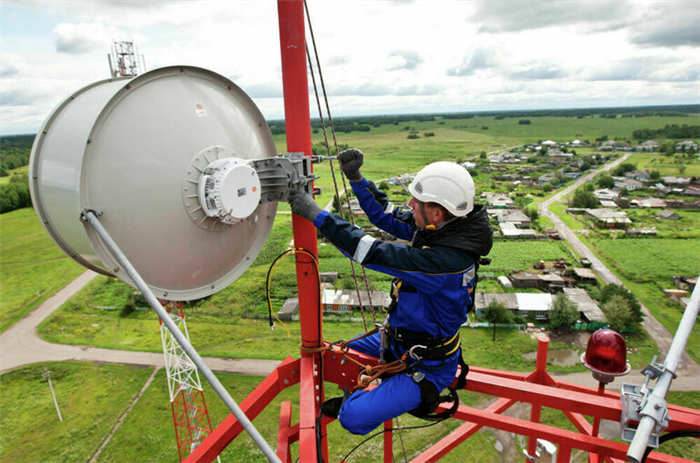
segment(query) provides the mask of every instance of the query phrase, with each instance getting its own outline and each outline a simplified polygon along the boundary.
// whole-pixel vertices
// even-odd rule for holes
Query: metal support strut
[[[626,456],[630,462],[637,463],[643,461],[643,456],[649,443],[650,437],[656,428],[667,424],[666,420],[668,407],[665,399],[672,381],[675,377],[677,369],[696,320],[700,309],[700,285],[696,285],[692,293],[690,301],[684,313],[666,357],[661,374],[658,378],[652,393],[642,403],[638,413],[642,417]]]
[[[195,349],[184,336],[159,302],[153,293],[100,222],[98,218],[102,213],[91,210],[84,210],[81,214],[82,221],[91,225],[112,255],[121,266],[136,286],[141,292],[147,301],[196,366],[254,442],[261,450],[270,462],[282,463],[279,458],[253,425],[218,379],[204,362]]]

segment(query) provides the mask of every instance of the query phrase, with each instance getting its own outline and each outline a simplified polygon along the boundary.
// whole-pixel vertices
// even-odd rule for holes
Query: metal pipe
[[[664,362],[663,372],[657,381],[651,394],[647,399],[644,407],[640,413],[642,417],[626,455],[628,460],[633,463],[639,463],[642,459],[648,445],[649,439],[651,434],[665,412],[667,407],[665,399],[685,348],[697,318],[700,307],[700,285],[696,285],[677,330]]]
[[[147,301],[190,358],[239,422],[243,428],[250,436],[253,441],[261,450],[270,462],[281,463],[276,454],[260,434],[235,401],[202,359],[162,306],[148,286],[100,222],[95,212],[90,210],[85,210],[81,215],[82,220],[88,222],[100,237],[109,251],[141,292]]]

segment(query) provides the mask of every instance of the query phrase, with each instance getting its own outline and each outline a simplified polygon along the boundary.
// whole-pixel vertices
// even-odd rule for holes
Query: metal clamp
[[[273,158],[267,158],[249,161],[249,163],[256,171],[260,180],[261,188],[261,195],[260,204],[275,201],[286,201],[289,195],[289,191],[293,189],[301,190],[309,194],[319,194],[320,190],[312,189],[312,182],[320,177],[313,175],[311,167],[312,158],[296,152],[283,154]]]

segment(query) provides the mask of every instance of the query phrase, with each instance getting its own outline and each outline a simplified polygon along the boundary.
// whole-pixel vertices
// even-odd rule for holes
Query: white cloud
[[[415,70],[423,61],[419,54],[414,51],[392,51],[389,55],[387,62],[387,70],[391,71],[400,70]]]
[[[440,1],[359,2],[307,0],[332,111],[335,116],[411,112],[562,107],[606,105],[698,103],[700,6],[697,2],[494,1],[490,2]],[[4,0],[2,20],[2,130],[44,118],[58,101],[84,85],[109,76],[106,56],[113,40],[133,39],[149,69],[178,64],[198,65],[228,77],[252,96],[267,118],[278,119],[284,116],[276,2],[207,0],[137,1],[100,0],[19,2]]]
[[[471,55],[465,56],[461,63],[458,66],[447,69],[447,76],[467,76],[472,75],[478,71],[497,67],[498,63],[498,53],[491,49],[477,48]]]
[[[108,49],[114,35],[102,23],[82,23],[78,24],[64,23],[60,23],[52,30],[55,37],[56,49],[59,53],[74,54],[84,54],[97,49]]]

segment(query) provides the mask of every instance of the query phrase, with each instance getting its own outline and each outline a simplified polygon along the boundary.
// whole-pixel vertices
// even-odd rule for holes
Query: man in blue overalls
[[[408,188],[412,196],[408,204],[410,210],[395,207],[374,184],[359,173],[365,157],[359,149],[349,149],[338,154],[341,167],[368,218],[373,224],[409,244],[379,241],[337,216],[322,210],[309,195],[292,190],[289,200],[293,213],[312,221],[319,231],[346,255],[366,267],[395,277],[392,290],[392,303],[384,331],[351,343],[351,349],[389,361],[399,358],[413,348],[406,371],[384,379],[379,386],[369,391],[360,390],[347,397],[327,400],[321,408],[324,415],[338,418],[343,427],[353,434],[367,434],[385,421],[407,412],[431,413],[437,406],[439,393],[454,382],[460,355],[459,327],[466,321],[468,308],[472,307],[479,258],[489,253],[492,245],[492,231],[484,206],[474,205],[475,187],[468,170],[452,162],[433,162],[420,171]]]

